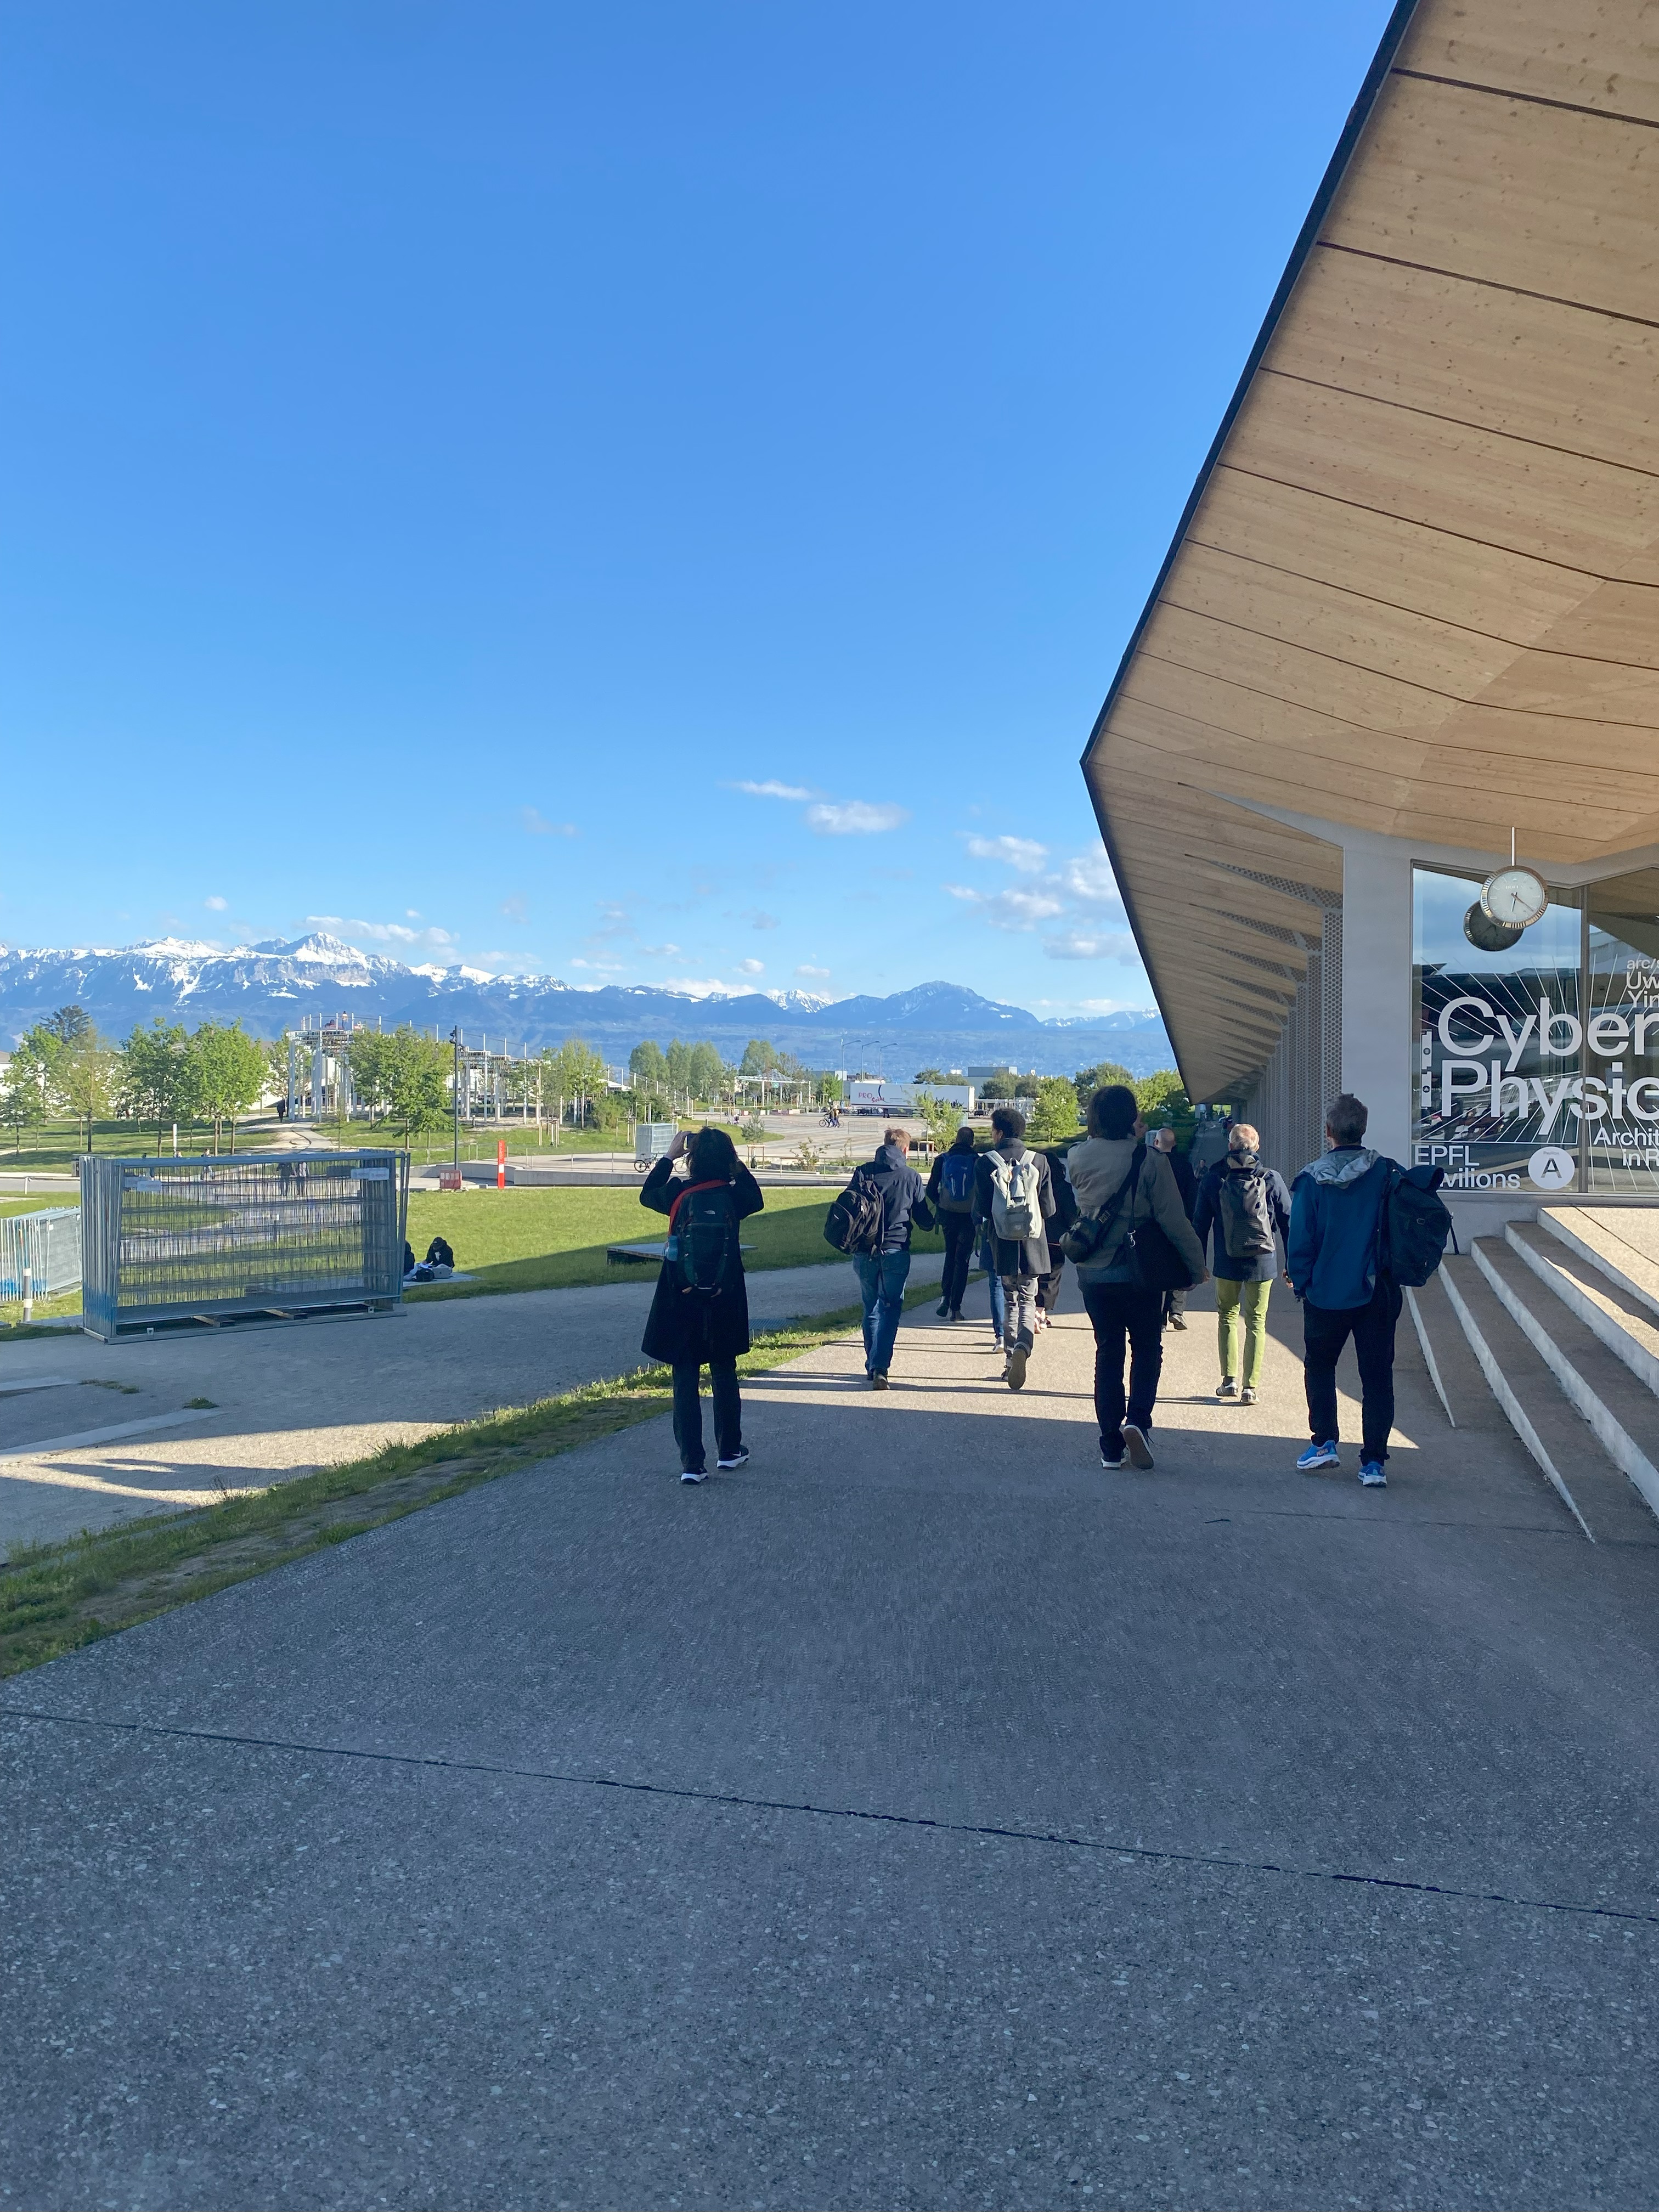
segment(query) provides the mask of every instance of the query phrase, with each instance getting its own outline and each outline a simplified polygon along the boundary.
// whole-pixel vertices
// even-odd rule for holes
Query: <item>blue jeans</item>
[[[866,1374],[887,1373],[892,1355],[903,1306],[903,1295],[912,1258],[908,1249],[888,1253],[854,1255],[854,1263],[860,1287],[863,1306],[863,1334],[866,1354]]]
[[[991,1316],[994,1334],[1000,1338],[1004,1335],[1006,1318],[1006,1297],[1001,1279],[998,1273],[994,1252],[988,1227],[981,1237],[977,1263],[988,1276]]]

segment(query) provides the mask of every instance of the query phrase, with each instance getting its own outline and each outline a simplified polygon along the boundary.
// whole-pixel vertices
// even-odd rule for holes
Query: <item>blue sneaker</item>
[[[1358,1474],[1358,1480],[1364,1487],[1386,1487],[1387,1482],[1385,1468],[1382,1462],[1369,1459],[1362,1462]]]
[[[1334,1439],[1322,1443],[1311,1443],[1298,1456],[1296,1465],[1298,1471],[1310,1473],[1340,1465],[1338,1443]]]

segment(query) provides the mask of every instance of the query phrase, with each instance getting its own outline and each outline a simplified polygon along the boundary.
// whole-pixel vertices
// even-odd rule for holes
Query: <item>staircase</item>
[[[1507,1419],[1591,1540],[1659,1544],[1659,1251],[1654,1216],[1606,1208],[1542,1208],[1535,1222],[1509,1222],[1499,1233],[1477,1238],[1467,1255],[1446,1258],[1436,1282],[1416,1293],[1415,1318],[1449,1416],[1458,1417],[1442,1374],[1449,1364],[1446,1309]]]

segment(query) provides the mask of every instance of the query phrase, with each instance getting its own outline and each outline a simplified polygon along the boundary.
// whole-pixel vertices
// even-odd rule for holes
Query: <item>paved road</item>
[[[514,1406],[635,1368],[655,1275],[592,1287],[410,1304],[399,1316],[106,1344],[78,1334],[0,1347],[0,1558],[28,1542],[53,1540],[170,1506],[191,1504],[372,1452],[501,1406]],[[751,1317],[775,1323],[858,1303],[858,1287],[849,1265],[836,1263],[756,1273],[749,1279]],[[915,1281],[938,1280],[943,1259],[918,1253],[912,1267]]]
[[[0,2166],[11,2201],[38,2206],[1648,2206],[1659,2196],[1655,2022],[1659,1522],[1592,1548],[1521,1453],[1471,1399],[1454,1433],[1409,1355],[1389,1492],[1295,1475],[1297,1366],[1275,1344],[1261,1407],[1218,1408],[1205,1325],[1172,1343],[1156,1474],[1103,1474],[1087,1412],[1088,1340],[1074,1320],[1044,1340],[1022,1397],[998,1389],[984,1333],[911,1318],[885,1397],[862,1390],[848,1345],[780,1370],[750,1393],[750,1468],[685,1492],[660,1422],[458,1499],[11,1682],[0,1698],[0,1920],[9,2041]]]

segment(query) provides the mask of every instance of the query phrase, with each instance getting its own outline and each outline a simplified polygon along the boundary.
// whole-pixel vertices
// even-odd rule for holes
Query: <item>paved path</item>
[[[664,1421],[523,1473],[11,1681],[0,1694],[0,1925],[8,2047],[0,2164],[12,2201],[35,2206],[1647,2206],[1659,2192],[1656,2034],[1659,1522],[1594,1548],[1472,1393],[1452,1432],[1408,1349],[1389,1490],[1298,1476],[1295,1358],[1276,1343],[1260,1407],[1216,1406],[1209,1328],[1172,1340],[1154,1475],[1102,1474],[1085,1400],[1089,1342],[1074,1319],[1043,1340],[1023,1396],[998,1389],[985,1332],[910,1319],[884,1397],[859,1387],[857,1350],[838,1344],[769,1376],[748,1394],[749,1468],[683,1490]]]
[[[499,1407],[516,1405],[635,1368],[655,1273],[642,1279],[583,1288],[410,1304],[401,1315],[107,1344],[78,1334],[0,1347],[0,1554],[171,1506],[189,1505],[361,1455]],[[849,1265],[831,1264],[757,1272],[749,1277],[751,1318],[770,1323],[858,1303],[858,1287]],[[913,1279],[938,1280],[942,1257],[917,1254]],[[212,1401],[211,1409],[191,1411],[195,1398]]]

